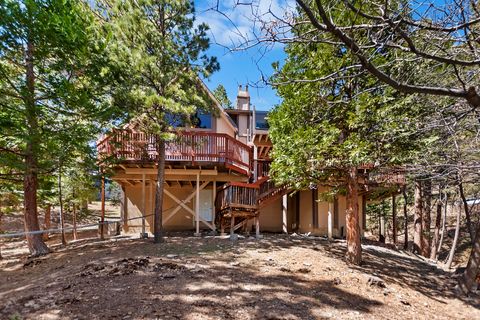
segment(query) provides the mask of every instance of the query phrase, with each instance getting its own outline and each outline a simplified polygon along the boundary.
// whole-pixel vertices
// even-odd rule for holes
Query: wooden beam
[[[199,226],[200,220],[199,222],[200,214],[200,174],[197,174],[196,181],[196,194],[195,209],[196,227],[196,231],[195,236],[200,236],[200,231]]]
[[[196,194],[196,190],[195,190],[188,196],[182,201],[180,200],[175,196],[167,190],[164,190],[165,194],[168,196],[178,204],[178,206],[165,218],[163,222],[164,224],[168,221],[182,208],[183,208],[188,212],[194,216],[195,216],[195,212],[184,203],[186,203],[190,202]],[[209,182],[207,181],[200,186],[200,190],[204,189],[207,186]]]
[[[214,175],[212,176],[218,175],[218,171],[213,169],[204,170],[196,169],[187,169],[186,167],[183,169],[165,169],[165,175],[194,175],[200,174],[203,176]],[[157,170],[153,168],[127,168],[125,171],[126,174],[146,174],[155,175],[157,174]]]

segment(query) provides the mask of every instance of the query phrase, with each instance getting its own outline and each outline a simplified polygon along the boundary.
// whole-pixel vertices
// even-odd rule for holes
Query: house
[[[328,235],[329,218],[333,236],[341,237],[345,235],[345,219],[346,201],[345,196],[339,195],[329,202],[322,199],[321,194],[329,190],[325,187],[291,193],[287,186],[275,186],[268,176],[270,162],[269,153],[272,147],[268,134],[267,113],[255,110],[250,101],[248,86],[239,88],[235,109],[224,110],[202,82],[202,88],[210,97],[215,111],[207,114],[196,113],[201,125],[194,128],[179,128],[176,132],[177,138],[166,143],[166,161],[163,212],[163,225],[165,230],[193,230],[197,236],[203,230],[207,230],[233,233],[241,228],[246,232],[255,228],[257,235],[260,230],[274,232],[297,232]],[[109,168],[113,173],[112,179],[121,184],[123,193],[122,214],[124,232],[153,232],[154,195],[156,180],[156,147],[154,138],[137,130],[131,124],[121,129],[117,129],[98,140],[97,149],[101,156],[115,159]],[[365,225],[365,194],[360,193],[361,217],[362,235]]]

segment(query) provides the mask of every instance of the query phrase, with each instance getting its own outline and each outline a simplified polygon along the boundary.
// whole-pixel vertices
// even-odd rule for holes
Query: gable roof
[[[228,124],[234,131],[236,133],[238,133],[238,129],[232,119],[227,113],[221,105],[217,98],[216,98],[210,90],[205,84],[200,77],[197,77],[198,81],[200,85],[211,99],[214,102],[215,106],[218,110],[221,118],[225,120]]]

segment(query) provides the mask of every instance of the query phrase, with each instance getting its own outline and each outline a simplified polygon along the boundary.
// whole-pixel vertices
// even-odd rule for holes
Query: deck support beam
[[[200,231],[200,225],[199,227],[200,221],[200,177],[200,173],[197,173],[196,180],[196,192],[195,211],[195,215],[196,231],[194,235],[198,237],[201,236]]]
[[[145,191],[146,185],[145,174],[142,174],[142,198],[141,202],[142,206],[141,205],[142,215],[142,233],[140,237],[141,238],[147,238],[146,231],[146,220],[145,222],[146,216],[146,189]]]
[[[256,232],[255,232],[257,240],[258,239],[262,238],[261,237],[260,232],[260,224],[258,214],[255,218],[255,228]]]
[[[283,233],[288,233],[288,221],[287,223],[288,216],[287,218],[288,210],[288,195],[286,194],[282,196],[282,229]]]
[[[329,209],[328,210],[328,232],[328,239],[331,240],[333,239],[333,219],[334,203],[330,202],[328,204]]]

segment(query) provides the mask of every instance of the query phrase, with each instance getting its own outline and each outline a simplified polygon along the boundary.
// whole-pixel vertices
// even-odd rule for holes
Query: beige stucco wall
[[[128,218],[141,217],[142,215],[142,188],[140,183],[134,186],[126,186],[127,214]],[[195,230],[195,219],[186,209],[182,208],[162,226],[167,230]],[[194,187],[187,187],[177,187],[165,188],[171,193],[180,200],[183,200],[189,196],[194,191]],[[173,209],[177,207],[177,203],[164,193],[163,210],[163,221],[169,216]],[[151,194],[149,185],[147,185],[145,194],[146,198],[146,215],[150,215],[153,214],[153,206],[154,192]],[[139,219],[128,221],[128,232],[139,233],[141,230],[142,220]],[[146,218],[146,228],[147,232],[153,232],[153,217],[151,216]],[[185,205],[195,211],[195,197],[185,204]],[[209,190],[213,198],[212,184],[210,184],[203,190]],[[200,222],[200,229],[209,229],[206,225]]]
[[[235,132],[230,123],[228,123],[228,120],[221,116],[219,116],[215,118],[215,129],[217,133],[224,133],[229,135],[233,137],[235,136]]]
[[[321,196],[319,194],[318,210],[317,214],[318,220],[318,227],[313,227],[312,206],[312,190],[305,190],[300,192],[300,213],[299,232],[304,233],[310,232],[315,235],[319,235],[326,236],[328,233],[328,220],[329,202],[321,200]],[[342,236],[341,232],[343,226],[343,236],[345,236],[346,230],[346,197],[341,195],[338,198],[338,228],[333,228],[333,235],[337,237]],[[358,199],[359,203],[359,225],[362,226],[362,199],[361,195]],[[327,190],[324,188],[320,188],[315,192],[321,193]],[[361,234],[363,235],[363,230],[361,230]],[[332,225],[333,223],[333,215],[332,217]]]
[[[277,232],[282,232],[282,199],[280,198],[266,205],[265,207],[261,208],[259,217],[260,225],[260,231]]]

